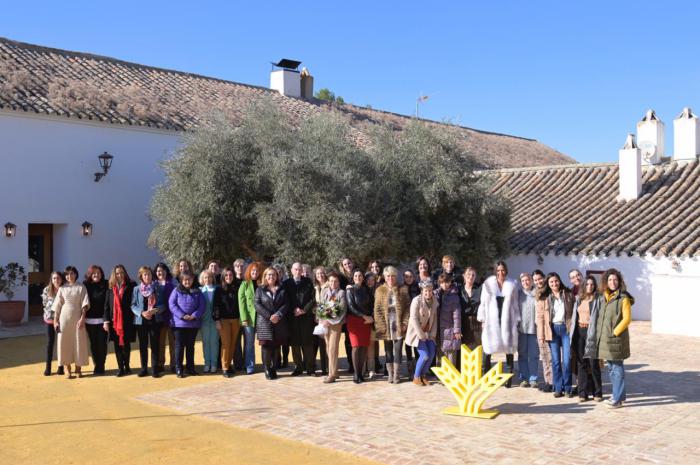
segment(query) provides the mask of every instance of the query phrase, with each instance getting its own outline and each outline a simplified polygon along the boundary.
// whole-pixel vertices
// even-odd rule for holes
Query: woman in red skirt
[[[370,332],[373,322],[373,298],[371,290],[364,284],[364,275],[359,269],[353,270],[353,286],[346,291],[347,295],[347,305],[348,311],[346,323],[352,348],[352,356],[353,366],[355,367],[353,379],[354,383],[358,384],[364,381],[364,365],[367,358],[367,353],[370,342]]]

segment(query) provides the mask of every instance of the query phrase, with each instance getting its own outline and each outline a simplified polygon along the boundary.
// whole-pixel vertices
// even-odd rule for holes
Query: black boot
[[[45,369],[44,374],[44,376],[50,376],[51,374],[51,362],[47,360]]]
[[[265,378],[268,380],[272,380],[270,366],[271,368],[271,358],[272,356],[270,348],[266,346],[262,346],[261,351],[262,360],[265,374]]]
[[[514,375],[514,354],[506,354],[506,364],[508,368],[509,373]],[[510,377],[505,384],[506,389],[507,388],[511,388],[513,376]]]
[[[272,361],[272,366],[270,370],[271,378],[272,380],[277,379],[278,375],[277,373],[277,369],[279,365],[276,361],[280,359],[280,346],[275,346],[273,350],[272,348],[273,356],[271,357]]]
[[[124,365],[124,370],[126,374],[131,374],[130,361],[130,348],[126,348],[126,344],[125,346],[124,361],[125,367]]]
[[[361,376],[361,372],[360,370],[362,365],[360,362],[361,348],[357,347],[353,347],[351,350],[351,358],[353,366],[358,369],[353,370],[353,383],[358,384],[362,382]]]
[[[125,375],[124,364],[124,359],[123,354],[121,349],[115,346],[115,354],[117,361],[118,372],[117,373],[116,377],[121,377]]]

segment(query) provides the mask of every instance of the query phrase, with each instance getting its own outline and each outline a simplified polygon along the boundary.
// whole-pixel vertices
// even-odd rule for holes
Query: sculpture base
[[[476,418],[487,419],[492,419],[496,417],[500,412],[496,410],[482,410],[475,414],[471,414],[463,412],[457,406],[449,407],[441,411],[443,414],[459,416],[463,416]]]

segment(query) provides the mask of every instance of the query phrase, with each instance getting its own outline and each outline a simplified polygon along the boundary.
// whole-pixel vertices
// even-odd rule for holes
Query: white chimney
[[[274,67],[279,68],[271,70],[270,79],[270,88],[277,91],[283,95],[293,97],[301,97],[301,76],[297,69],[301,62],[288,59],[283,59],[276,63],[272,63]]]
[[[313,86],[314,78],[310,73],[307,68],[303,67],[300,76],[301,98],[309,99],[313,97]]]
[[[674,123],[674,160],[694,160],[700,153],[700,120],[694,115],[689,107],[685,107]]]
[[[659,163],[665,152],[664,141],[664,137],[665,125],[656,115],[653,109],[649,109],[641,120],[637,124],[637,137],[638,145],[642,153],[642,163],[646,165],[655,164]]]
[[[634,134],[628,134],[626,141],[623,147],[619,152],[619,200],[637,200],[641,191],[641,151],[635,143]]]

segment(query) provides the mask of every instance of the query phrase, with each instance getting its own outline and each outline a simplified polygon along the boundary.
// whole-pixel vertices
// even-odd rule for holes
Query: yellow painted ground
[[[372,462],[343,453],[295,442],[258,432],[242,429],[196,417],[181,414],[142,403],[133,398],[151,390],[165,390],[222,380],[221,374],[178,379],[172,374],[159,379],[139,378],[135,375],[139,367],[138,349],[132,349],[131,365],[134,375],[119,379],[111,375],[69,380],[57,375],[43,377],[44,336],[35,336],[0,340],[0,465],[31,464],[186,464],[190,465],[227,463],[232,464],[368,464]],[[114,370],[116,363],[111,352],[108,356],[107,370]],[[201,344],[197,342],[197,360],[201,360]]]

